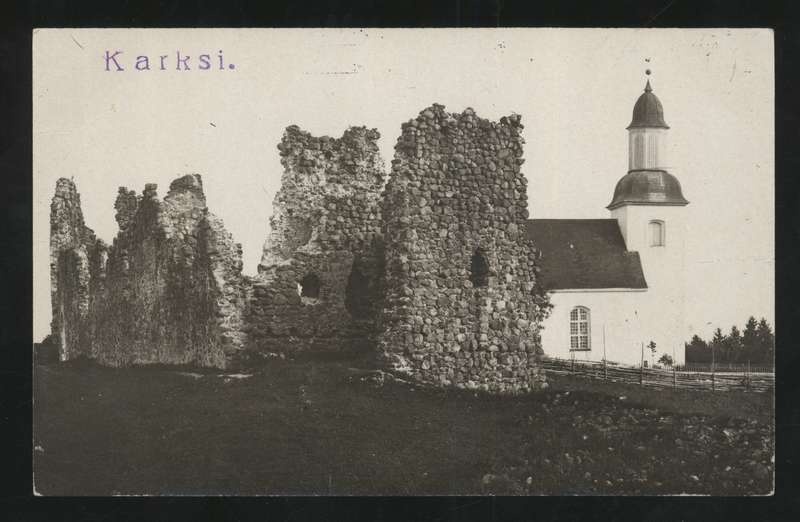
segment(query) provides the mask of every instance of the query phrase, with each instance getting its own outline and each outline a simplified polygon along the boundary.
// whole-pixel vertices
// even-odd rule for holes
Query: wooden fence
[[[720,363],[718,362],[714,364],[710,363],[687,363],[676,367],[677,371],[698,372],[702,372],[709,373],[713,371],[721,373],[725,372],[730,373],[774,373],[774,366],[766,364],[730,363]]]
[[[625,383],[651,387],[715,391],[726,391],[737,390],[757,392],[766,392],[774,389],[774,372],[738,371],[689,371],[677,368],[668,369],[627,366],[603,362],[550,358],[546,358],[541,362],[545,371],[552,374],[573,375],[608,381]]]

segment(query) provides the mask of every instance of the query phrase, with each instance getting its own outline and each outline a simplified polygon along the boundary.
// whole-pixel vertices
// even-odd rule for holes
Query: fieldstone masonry
[[[253,283],[253,295],[248,312],[249,335],[254,351],[349,350],[374,344],[381,295],[382,255],[380,200],[384,181],[384,165],[378,150],[377,141],[380,136],[377,130],[355,127],[348,129],[340,139],[314,137],[295,126],[287,127],[279,147],[284,172],[281,187],[274,199],[270,234],[265,245],[258,276]]]
[[[503,117],[499,124],[477,117],[470,108],[459,114],[446,113],[442,105],[433,105],[402,126],[384,203],[384,235],[386,239],[386,302],[380,347],[390,365],[422,381],[502,392],[539,388],[545,380],[537,360],[541,354],[539,326],[548,310],[546,294],[536,281],[537,251],[524,240],[520,230],[528,216],[525,176],[520,173],[523,141],[519,116]]]
[[[147,184],[141,196],[122,186],[114,206],[120,231],[109,248],[84,224],[78,194],[72,180],[59,179],[51,207],[52,334],[59,342],[62,361],[84,356],[112,366],[158,363],[228,368],[251,363],[275,352],[364,351],[376,354],[386,367],[425,382],[505,393],[539,388],[545,383],[538,364],[540,324],[550,306],[537,280],[538,253],[519,232],[527,216],[526,181],[519,168],[523,161],[520,117],[511,115],[496,123],[478,118],[470,108],[460,114],[448,114],[436,104],[403,126],[387,185],[377,145],[378,131],[361,127],[350,127],[341,138],[315,137],[295,126],[288,127],[278,148],[284,170],[281,187],[275,197],[270,229],[256,277],[242,276],[241,248],[207,207],[199,174],[176,178],[163,202],[157,198],[155,185]]]

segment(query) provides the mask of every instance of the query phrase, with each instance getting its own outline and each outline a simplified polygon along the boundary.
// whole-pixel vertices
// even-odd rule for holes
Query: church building
[[[666,143],[669,127],[665,121],[662,104],[653,92],[648,79],[644,92],[635,103],[629,131],[628,172],[618,182],[608,209],[610,217],[606,219],[533,219],[527,221],[527,234],[542,254],[540,275],[554,308],[544,324],[542,346],[547,356],[580,360],[602,361],[651,366],[666,353],[678,364],[684,363],[684,343],[688,334],[684,314],[684,259],[686,228],[684,207],[688,204],[682,193],[678,179],[667,171]]]

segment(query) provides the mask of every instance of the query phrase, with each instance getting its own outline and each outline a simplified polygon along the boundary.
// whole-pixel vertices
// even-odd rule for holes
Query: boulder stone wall
[[[51,207],[52,334],[58,345],[60,360],[86,356],[112,367],[159,363],[224,368],[250,365],[276,353],[323,352],[364,352],[374,354],[383,366],[422,382],[508,394],[544,387],[539,330],[551,304],[538,279],[539,254],[522,232],[528,215],[526,179],[519,170],[523,160],[520,116],[508,116],[495,123],[478,117],[470,108],[456,115],[435,104],[402,126],[387,184],[378,147],[379,132],[365,127],[350,127],[340,138],[316,137],[294,126],[288,127],[278,147],[284,172],[274,201],[271,227],[255,277],[242,275],[242,249],[208,209],[200,175],[192,174],[174,180],[164,200],[158,198],[155,184],[146,185],[141,195],[121,187],[114,205],[120,232],[108,247],[84,223],[78,193],[72,180],[59,179]]]
[[[395,370],[432,384],[510,393],[541,388],[545,381],[539,362],[541,351],[539,329],[550,307],[546,294],[537,279],[538,252],[521,234],[528,212],[525,177],[520,173],[523,155],[520,116],[512,115],[495,122],[480,118],[470,108],[460,114],[446,113],[442,105],[434,105],[403,125],[384,198],[385,278],[385,305],[382,317],[380,349],[387,364]]]
[[[377,147],[378,131],[362,127],[351,127],[339,138],[315,137],[294,125],[286,129],[278,148],[284,169],[281,186],[274,199],[270,234],[265,245],[247,310],[246,327],[253,356],[274,352],[322,351],[357,351],[374,345],[382,291],[383,254],[382,250],[380,200],[384,182],[384,166]]]

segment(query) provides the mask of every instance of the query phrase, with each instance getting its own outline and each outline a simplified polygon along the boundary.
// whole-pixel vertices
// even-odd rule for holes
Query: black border
[[[800,501],[792,467],[800,455],[800,408],[797,399],[798,349],[794,346],[800,310],[794,299],[800,278],[797,246],[800,240],[798,127],[795,62],[800,46],[798,9],[794,2],[643,0],[622,2],[556,1],[536,3],[507,0],[484,1],[472,0],[383,2],[379,0],[261,1],[230,0],[213,4],[209,1],[81,2],[35,0],[11,4],[0,17],[0,115],[0,170],[5,185],[0,189],[5,229],[0,236],[0,263],[4,292],[1,316],[6,323],[0,333],[3,354],[0,360],[0,433],[2,437],[0,518],[23,521],[52,520],[172,520],[183,517],[193,520],[433,520],[450,521],[470,519],[617,520],[680,520],[695,519],[792,520],[800,518]],[[472,497],[382,498],[128,498],[114,499],[31,497],[31,367],[32,295],[31,36],[33,27],[361,27],[551,27],[769,27],[775,29],[776,111],[776,247],[777,414],[776,491],[775,497],[747,498],[689,497],[581,497],[490,498]]]

